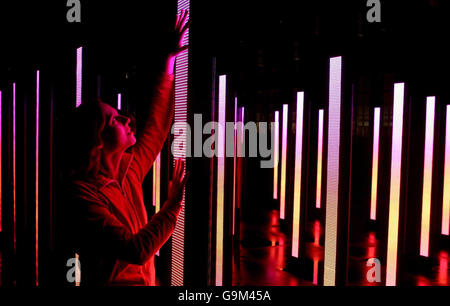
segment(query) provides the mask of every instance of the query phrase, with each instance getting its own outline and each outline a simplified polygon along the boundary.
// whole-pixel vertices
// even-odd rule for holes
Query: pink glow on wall
[[[79,47],[78,49],[77,47],[76,67],[76,107],[80,106],[82,102],[82,52],[83,48]]]
[[[174,124],[181,124],[186,129],[188,104],[188,77],[189,65],[188,61],[189,55],[189,49],[177,57],[175,67],[175,105]],[[171,280],[171,286],[182,286],[184,283],[184,270],[185,218],[185,194],[186,190],[183,190],[182,206],[172,238]],[[190,19],[190,11],[189,13],[190,4],[190,0],[178,0],[177,5],[177,14],[181,14],[182,10],[188,10],[187,18]],[[182,152],[177,153],[182,160],[186,160],[186,137],[183,137],[182,142]],[[183,41],[183,45],[189,44],[189,29],[188,29]],[[182,132],[186,135],[186,130]],[[180,135],[175,135],[179,139]]]
[[[288,105],[284,103],[283,107],[282,130],[282,153],[281,170],[280,193],[280,219],[285,219],[286,184],[287,149],[288,125]]]
[[[324,114],[324,110],[320,108],[319,112],[318,129],[318,148],[317,171],[316,192],[316,208],[320,209],[321,207],[321,203],[322,181],[322,173],[323,151],[323,136]]]
[[[278,176],[279,166],[278,168],[279,160],[279,111],[275,111],[274,128],[274,135],[275,133],[274,142],[274,167],[273,188],[273,199],[278,199]]]
[[[219,105],[218,109],[219,125],[217,142],[218,140],[217,175],[217,209],[216,232],[216,269],[215,286],[222,286],[223,282],[223,255],[224,223],[224,207],[225,161],[225,137],[226,115],[226,88],[227,80],[226,75],[221,75],[219,78]]]
[[[388,234],[387,258],[386,275],[386,286],[396,286],[397,268],[398,234],[399,228],[400,197],[402,154],[403,121],[404,103],[404,83],[396,83],[394,86],[394,98],[392,138],[391,172],[389,209]]]
[[[35,159],[35,220],[35,262],[36,286],[40,285],[39,284],[39,224],[39,125],[40,121],[39,116],[40,115],[39,111],[40,99],[40,73],[39,69],[36,73],[36,131],[35,138],[36,142]]]
[[[435,112],[435,97],[427,97],[426,112],[425,148],[424,149],[424,165],[423,182],[422,205],[421,230],[420,249],[420,255],[423,256],[428,257],[429,249],[430,223],[431,205],[433,160],[434,144],[434,134]]]
[[[377,106],[374,110],[374,117],[373,140],[372,164],[372,168],[371,194],[370,219],[372,220],[376,220],[377,199],[378,173],[379,149],[379,145],[380,123],[380,108]]]
[[[339,180],[340,137],[341,125],[341,95],[342,61],[342,57],[334,57],[330,59],[329,87],[328,140],[327,175],[327,184],[325,233],[324,271],[324,286],[334,286],[336,279],[337,231],[338,206]]]
[[[445,144],[445,154],[444,177],[443,201],[441,234],[444,235],[449,236],[450,214],[450,105],[446,105],[446,121]]]
[[[302,165],[303,123],[304,101],[304,92],[298,92],[297,95],[296,126],[295,161],[294,172],[295,170],[294,181],[293,217],[292,234],[292,250],[291,255],[296,258],[298,258],[299,247],[300,221],[301,196],[302,174]]]

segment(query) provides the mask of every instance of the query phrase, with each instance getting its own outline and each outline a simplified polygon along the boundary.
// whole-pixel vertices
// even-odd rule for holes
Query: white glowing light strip
[[[39,116],[40,94],[40,73],[39,69],[36,73],[36,136],[35,167],[35,260],[36,286],[40,285],[39,284],[39,276],[38,272],[39,262],[39,247],[38,249],[39,243],[39,125],[40,121]]]
[[[298,258],[299,244],[300,218],[301,194],[302,168],[302,153],[303,131],[303,123],[304,101],[304,92],[298,92],[297,95],[296,127],[295,162],[294,192],[293,219],[292,246],[292,256]]]
[[[435,97],[427,97],[426,114],[426,123],[424,157],[423,191],[422,196],[422,209],[421,228],[420,251],[420,255],[423,256],[428,257],[429,249],[430,223],[431,205],[432,183],[433,154],[434,138],[435,105]]]
[[[442,235],[448,236],[450,233],[450,105],[446,105],[446,122],[445,145],[445,155],[444,176],[443,201],[442,220],[442,224],[441,231]]]
[[[391,162],[390,200],[389,201],[388,247],[387,251],[386,284],[388,286],[396,286],[397,262],[398,236],[399,224],[400,196],[401,173],[402,151],[403,122],[404,100],[404,83],[396,83],[394,86],[394,98],[393,121],[392,149]]]
[[[84,48],[81,47],[77,48],[76,70],[76,107],[80,106],[82,102],[82,51],[83,49]]]
[[[16,85],[17,84],[13,83],[13,220],[14,226],[13,224],[14,248],[14,252],[16,249]]]
[[[155,206],[155,214],[159,212],[160,208],[160,175],[161,161],[160,154],[159,153],[153,165],[153,190],[152,194],[153,198],[153,206]],[[159,256],[159,249],[156,255]]]
[[[235,233],[235,219],[236,199],[236,182],[237,152],[237,101],[237,97],[235,98],[234,117],[234,154],[233,161],[234,165],[233,166],[233,194],[232,215],[232,235],[236,234]]]
[[[322,173],[323,151],[323,136],[324,114],[324,110],[320,108],[319,112],[318,133],[318,149],[317,170],[316,195],[316,208],[321,208],[321,203],[322,181]]]
[[[219,119],[218,138],[218,155],[217,162],[218,160],[217,171],[217,205],[216,240],[216,286],[222,286],[223,282],[223,240],[224,232],[223,234],[224,226],[224,194],[225,172],[225,136],[226,114],[226,75],[221,75],[219,78],[219,100],[218,115]]]
[[[274,141],[274,168],[273,189],[273,199],[278,199],[278,172],[279,166],[278,168],[279,160],[279,111],[275,111],[274,134],[275,134]]]
[[[340,137],[341,123],[341,94],[342,62],[342,57],[335,57],[330,59],[329,90],[329,108],[328,131],[327,183],[326,210],[325,239],[324,268],[324,286],[334,286],[336,279],[337,228],[338,206],[339,176]]]
[[[283,107],[282,130],[282,159],[281,166],[280,199],[280,219],[285,219],[285,212],[286,190],[286,174],[287,152],[287,145],[288,123],[288,105],[284,103]]]
[[[175,124],[180,123],[184,125],[184,135],[186,135],[187,109],[188,103],[188,73],[189,67],[188,63],[189,51],[187,50],[177,57],[175,67],[175,109],[174,120]],[[184,252],[185,220],[185,191],[187,190],[183,189],[182,206],[172,238],[171,280],[171,286],[182,286],[184,283]],[[188,20],[190,17],[190,11],[189,13],[190,4],[190,0],[178,0],[177,5],[177,14],[181,14],[182,10],[188,10]],[[182,151],[174,154],[180,155],[177,157],[186,160],[186,137],[180,137],[178,134],[177,138],[182,138]],[[184,45],[189,44],[189,29],[188,29],[182,43]]]
[[[372,168],[372,172],[371,195],[371,199],[370,220],[376,220],[377,198],[377,194],[378,172],[379,150],[379,145],[380,123],[380,108],[376,107],[374,110],[374,117],[373,140],[373,149]]]
[[[122,97],[121,93],[118,93],[117,108],[119,110],[123,109],[122,108]]]

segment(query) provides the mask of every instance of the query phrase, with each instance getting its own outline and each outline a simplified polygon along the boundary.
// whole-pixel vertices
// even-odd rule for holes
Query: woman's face
[[[103,143],[103,148],[111,152],[115,152],[125,150],[136,143],[136,139],[134,133],[129,125],[131,119],[118,113],[116,109],[105,103],[100,102],[100,107],[102,110],[105,120],[105,126],[102,135]]]

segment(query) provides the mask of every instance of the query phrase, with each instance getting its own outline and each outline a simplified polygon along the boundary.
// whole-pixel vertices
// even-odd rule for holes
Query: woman
[[[71,159],[72,166],[70,196],[71,202],[69,215],[71,220],[68,224],[70,236],[66,236],[67,241],[80,256],[81,272],[81,284],[86,285],[155,285],[154,255],[168,239],[174,230],[177,217],[181,208],[182,193],[186,178],[184,174],[184,163],[177,159],[168,193],[168,198],[158,213],[148,220],[143,198],[142,184],[155,159],[161,150],[170,129],[174,111],[173,101],[170,97],[172,87],[175,57],[188,48],[182,45],[183,38],[189,26],[187,19],[187,10],[177,17],[176,27],[176,45],[167,58],[166,69],[162,75],[151,105],[148,118],[142,131],[137,140],[134,134],[134,128],[130,127],[131,118],[119,114],[117,110],[105,103],[98,101],[83,104],[75,111],[73,119],[78,128],[70,138],[74,155]]]

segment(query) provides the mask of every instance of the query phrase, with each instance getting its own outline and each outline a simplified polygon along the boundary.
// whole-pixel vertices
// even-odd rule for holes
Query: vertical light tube
[[[153,165],[153,190],[152,194],[153,200],[153,206],[155,206],[155,214],[159,212],[160,208],[160,187],[161,157],[160,159],[161,154],[158,154],[158,155]],[[159,249],[155,255],[159,256]]]
[[[0,232],[2,232],[2,187],[2,161],[3,163],[2,154],[2,91],[0,91]],[[1,256],[0,259],[1,261]],[[0,276],[1,278],[1,273]]]
[[[13,83],[13,233],[14,253],[16,250],[16,83]]]
[[[275,111],[274,128],[274,135],[275,133],[274,142],[274,169],[273,188],[273,199],[278,199],[278,177],[279,149],[279,111]]]
[[[441,231],[442,235],[449,236],[450,222],[450,105],[446,105],[446,122],[445,145],[445,155],[444,176],[443,201],[442,218],[442,222]]]
[[[189,51],[187,50],[180,54],[177,58],[175,66],[175,107],[174,124],[180,124],[184,127],[182,133],[184,133],[184,138],[179,135],[175,135],[178,139],[182,138],[182,152],[180,152],[178,158],[186,161],[186,131],[188,104],[188,73],[189,67],[188,63]],[[185,217],[185,194],[186,190],[183,189],[182,206],[172,238],[171,280],[171,286],[182,286],[184,283],[184,253]],[[190,18],[190,11],[189,13],[190,4],[190,0],[177,0],[177,14],[181,14],[182,10],[188,10],[188,14],[187,18]],[[183,41],[183,45],[187,45],[189,42],[189,30],[188,28]]]
[[[428,258],[429,252],[430,220],[431,208],[432,180],[432,176],[434,145],[434,134],[435,112],[435,97],[427,97],[426,112],[426,123],[425,138],[424,159],[423,185],[422,202],[421,232],[420,247],[420,255]]]
[[[76,107],[80,106],[82,102],[82,53],[83,47],[78,47],[80,48],[77,48],[76,68]]]
[[[292,246],[292,251],[291,253],[293,257],[298,258],[299,246],[300,222],[301,191],[302,179],[302,154],[303,132],[303,124],[304,102],[304,92],[298,92],[297,95],[296,125],[296,133],[295,156],[295,161],[294,192],[293,219]]]
[[[237,152],[237,101],[237,97],[235,97],[234,114],[234,147],[233,168],[233,193],[232,214],[232,235],[236,234],[235,233],[235,219],[236,199],[236,184]]]
[[[218,115],[219,119],[218,136],[218,155],[217,162],[218,160],[217,171],[217,205],[216,238],[216,286],[222,286],[223,282],[223,240],[224,232],[223,234],[224,224],[224,194],[225,172],[225,137],[226,115],[226,75],[221,75],[219,78],[219,100]]]
[[[40,285],[39,284],[39,224],[39,128],[40,120],[39,115],[40,115],[39,111],[40,99],[40,72],[41,71],[37,70],[36,75],[36,136],[35,134],[36,139],[35,162],[35,260],[36,286]]]
[[[327,186],[326,209],[325,240],[324,263],[324,286],[334,286],[336,279],[336,272],[337,236],[339,180],[340,137],[341,123],[341,95],[342,61],[342,57],[332,57],[330,61],[329,88],[329,108],[328,131],[328,146],[327,169]]]
[[[373,143],[372,172],[371,193],[370,220],[376,220],[377,200],[377,194],[378,172],[379,150],[379,145],[380,123],[380,108],[376,107],[374,110],[374,116],[373,139]]]
[[[404,96],[404,83],[395,83],[394,88],[393,126],[392,143],[391,168],[390,194],[389,207],[388,234],[386,282],[386,286],[396,286],[397,262],[398,238],[399,224],[400,198],[401,171],[402,161],[402,148],[403,126]]]
[[[318,131],[318,148],[317,171],[316,192],[316,208],[320,209],[321,207],[321,203],[322,181],[322,173],[323,151],[323,136],[324,114],[324,110],[320,108],[319,112]]]
[[[287,148],[288,126],[288,105],[284,103],[283,107],[282,130],[282,154],[281,171],[280,194],[280,219],[285,219],[285,212],[286,190],[286,175],[287,153]]]
[[[117,100],[117,109],[120,110],[122,109],[122,97],[121,93],[118,93]]]

